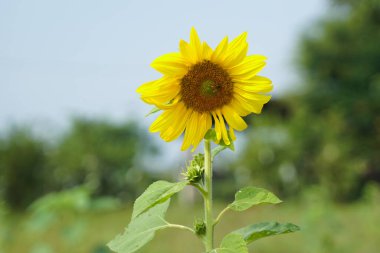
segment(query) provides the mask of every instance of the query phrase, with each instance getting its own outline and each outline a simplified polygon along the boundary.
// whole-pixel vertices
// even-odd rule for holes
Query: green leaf
[[[229,145],[225,144],[223,139],[221,139],[218,145],[229,149],[233,151],[235,150],[234,143],[232,139],[231,140],[229,133],[228,135],[230,143]]]
[[[133,219],[140,215],[157,204],[165,201],[171,197],[171,196],[180,191],[187,185],[187,182],[182,182],[172,183],[165,181],[157,181],[152,184],[146,189],[144,193],[137,198],[134,204],[132,218]]]
[[[277,222],[261,222],[263,223],[254,224],[232,232],[234,234],[238,234],[242,236],[247,243],[248,244],[258,239],[270,236],[284,234],[298,231],[301,229],[296,225],[289,223],[281,224]]]
[[[212,129],[209,129],[206,133],[204,137],[204,139],[212,141],[215,141],[213,142],[217,141],[216,134],[216,132],[214,128],[210,128]]]
[[[248,250],[247,245],[242,235],[230,233],[224,237],[219,248],[213,250],[209,253],[248,253]]]
[[[212,159],[213,159],[222,151],[226,149],[228,147],[222,146],[217,146],[216,148],[212,149],[212,153],[211,151],[212,155],[211,153]]]
[[[235,149],[233,141],[228,132],[228,137],[230,141],[230,144],[228,145],[224,143],[223,139],[220,140],[218,146],[212,150],[212,158],[213,158],[222,151],[226,149],[227,148],[231,149],[233,152]],[[212,141],[216,143],[217,141],[215,129],[211,128],[206,133],[204,138],[207,140],[208,140]]]
[[[282,201],[272,193],[264,189],[250,186],[242,189],[238,191],[235,195],[235,201],[229,205],[229,208],[236,211],[243,211],[253,206],[254,205],[256,205],[264,203],[274,204],[281,203]]]
[[[161,109],[157,107],[154,107],[154,109],[153,107],[149,113],[144,116],[147,117],[157,112],[161,111]]]
[[[158,204],[136,218],[132,220],[124,232],[124,233],[118,235],[110,242],[107,245],[110,249],[118,253],[131,253],[136,251],[153,239],[156,231],[164,228],[169,227],[167,222],[163,219],[168,208],[170,201],[170,199],[163,203]]]

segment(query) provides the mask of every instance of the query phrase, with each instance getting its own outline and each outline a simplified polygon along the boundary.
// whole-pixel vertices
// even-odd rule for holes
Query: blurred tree
[[[380,0],[363,0],[359,1],[341,0],[333,0],[337,7],[331,12],[331,18],[319,23],[305,35],[301,42],[299,60],[305,85],[300,93],[282,99],[276,103],[269,104],[264,114],[254,118],[253,124],[256,125],[249,135],[248,145],[239,164],[250,173],[252,178],[273,184],[283,194],[293,194],[303,186],[318,183],[329,189],[331,196],[339,200],[349,200],[359,196],[364,185],[369,181],[380,181],[380,43]],[[250,166],[254,166],[255,170],[250,172]],[[289,112],[284,117],[284,111]]]
[[[290,132],[293,115],[291,108],[291,99],[273,99],[269,104],[265,106],[263,114],[250,116],[248,119],[253,126],[246,133],[246,139],[245,146],[242,151],[234,166],[230,166],[234,169],[235,178],[239,187],[252,183],[259,186],[270,189],[283,197],[294,193],[301,187],[300,182],[304,177],[298,174],[295,162],[297,159],[300,149],[293,140]]]
[[[23,128],[17,128],[10,131],[4,138],[0,139],[0,194],[12,209],[22,209],[24,208],[48,189],[49,185],[45,184],[46,166],[46,146],[43,141],[40,140],[35,137],[27,130]]]
[[[322,24],[320,33],[307,34],[302,43],[301,60],[305,75],[305,79],[308,84],[305,94],[301,98],[304,106],[305,123],[300,126],[306,132],[314,122],[318,121],[315,134],[318,138],[317,147],[312,158],[314,164],[313,174],[324,173],[325,178],[334,196],[340,199],[357,197],[365,183],[370,180],[380,181],[380,53],[380,0],[363,0],[359,1],[337,0],[346,10],[336,18],[329,20]]]
[[[56,183],[64,188],[82,184],[84,183],[92,189],[96,195],[111,195],[120,197],[124,199],[134,198],[136,194],[140,192],[140,188],[146,185],[145,180],[150,180],[146,173],[138,167],[141,163],[137,162],[145,156],[151,154],[154,150],[153,146],[146,141],[146,136],[141,133],[136,123],[116,124],[99,120],[91,120],[78,118],[73,121],[73,125],[67,134],[63,136],[56,149],[55,153],[51,154],[51,166],[54,170]]]

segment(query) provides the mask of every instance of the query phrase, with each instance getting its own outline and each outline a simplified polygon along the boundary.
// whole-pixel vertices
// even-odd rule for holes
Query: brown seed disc
[[[185,76],[182,78],[180,83],[181,87],[180,95],[182,96],[182,100],[187,107],[199,112],[210,112],[227,104],[231,101],[233,94],[233,83],[231,78],[225,70],[218,65],[208,60],[206,60],[192,66]]]

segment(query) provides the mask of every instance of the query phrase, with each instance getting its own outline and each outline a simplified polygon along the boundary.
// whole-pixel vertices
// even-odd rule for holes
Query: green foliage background
[[[274,103],[270,103],[262,115],[251,117],[253,127],[248,136],[248,144],[237,163],[237,167],[242,166],[252,178],[268,185],[277,187],[278,191],[286,195],[293,195],[308,186],[317,184],[326,187],[334,200],[347,201],[357,199],[362,193],[364,186],[371,181],[380,182],[380,107],[380,2],[375,0],[362,1],[336,1],[344,5],[335,8],[329,17],[314,26],[301,38],[298,63],[304,82],[299,92],[282,98]]]

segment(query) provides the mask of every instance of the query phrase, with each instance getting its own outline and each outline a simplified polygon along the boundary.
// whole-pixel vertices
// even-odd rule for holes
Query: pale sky
[[[141,103],[135,90],[141,83],[161,77],[149,65],[151,61],[161,54],[177,51],[179,39],[188,40],[190,29],[193,25],[197,29],[201,39],[207,41],[213,47],[227,34],[231,39],[244,31],[248,31],[249,54],[265,54],[268,58],[267,66],[262,74],[271,78],[275,86],[273,94],[277,96],[295,89],[297,82],[297,73],[293,64],[299,35],[326,12],[328,4],[325,0],[270,0],[264,1],[252,0],[186,1],[164,0],[160,1],[82,0],[0,0],[0,130],[13,123],[52,124],[59,127],[65,127],[70,116],[78,114],[93,117],[100,116],[115,120],[133,118],[148,123],[154,120],[143,118],[150,107]]]

